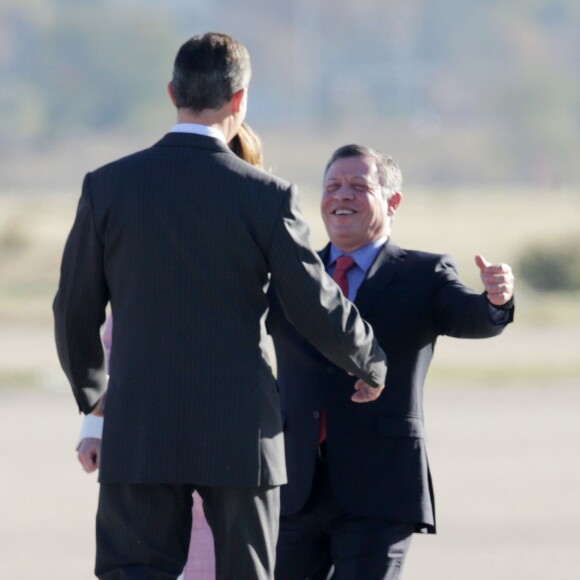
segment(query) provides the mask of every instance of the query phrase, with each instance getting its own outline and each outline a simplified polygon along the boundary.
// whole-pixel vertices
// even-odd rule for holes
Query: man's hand
[[[366,383],[361,379],[358,379],[354,386],[356,392],[352,395],[351,400],[358,403],[364,403],[371,402],[379,398],[385,386],[372,387]]]
[[[514,278],[511,267],[506,264],[491,264],[482,255],[476,255],[475,261],[480,270],[480,275],[486,291],[488,300],[492,305],[499,306],[506,304],[513,297],[514,285]]]
[[[96,470],[100,467],[101,439],[89,437],[89,438],[82,439],[77,449],[77,457],[83,468],[88,474]]]

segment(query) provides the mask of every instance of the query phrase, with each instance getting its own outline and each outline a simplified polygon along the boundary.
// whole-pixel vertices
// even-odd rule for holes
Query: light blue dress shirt
[[[354,301],[358,290],[365,278],[378,253],[386,242],[389,237],[385,236],[364,246],[353,252],[349,253],[344,252],[331,243],[330,250],[330,257],[327,272],[332,276],[334,272],[336,260],[343,255],[347,255],[352,257],[356,264],[347,273],[347,278],[349,285],[349,300]]]

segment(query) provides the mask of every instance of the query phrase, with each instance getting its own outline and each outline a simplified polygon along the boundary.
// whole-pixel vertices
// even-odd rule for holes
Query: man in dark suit
[[[66,244],[54,308],[57,351],[81,411],[89,414],[107,394],[100,476],[96,573],[101,579],[167,579],[179,576],[186,560],[191,526],[192,490],[199,491],[215,539],[217,579],[272,578],[278,528],[279,486],[286,481],[278,388],[263,348],[268,304],[264,288],[270,279],[276,283],[284,312],[302,334],[336,364],[361,378],[352,397],[361,403],[380,394],[386,375],[385,357],[368,326],[327,275],[317,255],[310,249],[308,229],[299,212],[296,187],[240,160],[226,145],[244,121],[251,66],[246,48],[227,35],[212,33],[190,39],[178,51],[169,92],[178,114],[178,125],[154,146],[93,171],[86,176],[74,224]],[[109,302],[115,318],[108,384],[100,332]]]
[[[401,249],[390,240],[392,221],[401,202],[401,173],[394,161],[369,148],[352,145],[336,150],[325,170],[321,212],[331,242],[320,254],[329,272],[333,273],[344,256],[351,256],[351,268],[347,271],[348,295],[371,325],[389,360],[386,389],[378,400],[365,406],[348,404],[353,379],[305,342],[283,315],[274,291],[269,291],[272,304],[267,324],[276,348],[283,413],[288,482],[281,490],[282,515],[276,567],[276,580],[299,580],[325,577],[330,564],[334,565],[334,578],[342,580],[398,579],[413,532],[435,532],[434,497],[426,451],[423,415],[423,387],[438,335],[478,339],[498,335],[513,318],[513,277],[509,265],[489,265],[480,255],[476,258],[486,290],[481,295],[462,285],[451,257]],[[325,433],[319,428],[324,417]]]

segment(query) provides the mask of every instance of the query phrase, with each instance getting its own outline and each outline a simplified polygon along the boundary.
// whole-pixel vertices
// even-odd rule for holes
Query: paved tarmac
[[[433,385],[428,392],[427,408],[430,457],[436,491],[439,533],[435,536],[415,535],[406,566],[404,580],[577,580],[580,576],[578,549],[580,545],[580,466],[578,448],[580,441],[580,386],[563,384],[554,386],[532,385],[509,388],[487,387],[447,388]],[[72,397],[63,391],[21,389],[0,390],[3,419],[0,423],[1,459],[0,496],[1,579],[84,580],[92,577],[94,543],[93,522],[98,488],[95,475],[85,475],[77,464],[73,449],[80,422]]]
[[[537,384],[445,386],[429,382],[426,393],[426,411],[429,454],[436,493],[438,535],[413,537],[403,580],[580,580],[580,419],[580,385],[578,381],[552,383],[538,380]],[[57,368],[50,330],[15,328],[0,331],[0,371],[5,372],[0,393],[0,578],[12,580],[82,580],[92,578],[94,547],[94,518],[98,487],[95,474],[86,475],[77,463],[74,450],[81,420],[61,370]],[[495,360],[507,350],[515,353],[516,347],[505,348],[503,337],[467,347],[468,341],[448,342],[466,349],[449,351],[446,342],[439,345],[438,360]],[[14,387],[7,386],[6,373],[26,368],[43,375],[36,388],[28,388],[20,375]],[[529,362],[531,352],[542,353],[529,340],[524,351]]]

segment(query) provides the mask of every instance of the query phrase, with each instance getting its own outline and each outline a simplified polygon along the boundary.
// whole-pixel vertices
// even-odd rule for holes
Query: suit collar
[[[368,272],[366,279],[368,280],[372,278],[385,268],[383,267],[387,265],[396,266],[400,266],[405,258],[406,252],[393,243],[390,238],[389,238],[385,244],[378,253]],[[396,267],[392,270],[396,272]]]
[[[359,289],[356,296],[355,303],[363,316],[366,314],[376,300],[380,298],[383,294],[382,290],[391,283],[404,263],[406,255],[404,251],[393,243],[389,239],[378,254]]]
[[[317,252],[325,267],[328,267],[329,260],[330,258],[330,243],[329,243],[322,249]]]
[[[225,143],[218,139],[211,137],[193,133],[169,132],[155,144],[155,146],[184,147],[191,147],[213,151],[226,152],[234,155],[234,154]]]
[[[202,135],[214,138],[227,144],[224,134],[218,129],[212,126],[194,123],[177,123],[172,128],[170,132],[185,133]]]
[[[372,305],[382,294],[381,289],[390,283],[403,264],[406,256],[406,252],[393,243],[390,238],[385,244],[378,253],[365,278],[358,290],[355,300],[358,309],[363,315],[369,310]],[[328,265],[328,261],[330,256],[330,244],[328,244],[319,254],[325,266]]]

